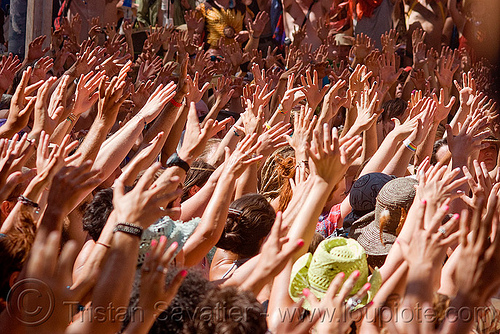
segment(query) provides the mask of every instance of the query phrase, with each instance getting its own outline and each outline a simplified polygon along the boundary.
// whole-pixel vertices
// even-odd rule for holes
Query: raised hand
[[[13,56],[11,52],[8,57],[6,56],[2,56],[0,67],[0,92],[1,94],[5,93],[12,84],[14,79],[15,74],[18,72],[22,65],[20,61],[17,56]]]
[[[268,156],[272,154],[275,150],[279,148],[287,145],[286,135],[287,137],[292,131],[289,123],[279,122],[270,128],[265,130],[258,138],[258,142],[262,143],[256,153],[259,155]]]
[[[455,102],[455,98],[453,95],[452,97],[447,105],[445,105],[444,99],[445,95],[444,88],[441,88],[440,93],[439,100],[435,93],[432,94],[432,98],[436,103],[436,107],[437,107],[435,115],[435,121],[438,123],[442,121],[447,119],[450,112]]]
[[[470,156],[473,152],[478,151],[483,148],[482,142],[489,134],[489,130],[487,130],[487,117],[482,117],[479,115],[473,118],[473,117],[469,115],[464,123],[461,127],[457,136],[453,135],[453,131],[450,125],[446,123],[447,138],[449,149],[453,156],[458,157]]]
[[[368,88],[368,80],[373,74],[371,71],[367,72],[367,67],[363,65],[357,65],[355,69],[349,78],[349,89],[359,100],[361,92]]]
[[[257,138],[257,134],[253,133],[255,134],[248,135],[240,142],[238,144],[234,152],[230,153],[230,149],[226,147],[225,151],[224,176],[226,173],[232,175],[235,179],[241,176],[248,166],[261,160],[264,156],[260,155],[255,154],[261,145],[260,141],[254,144]]]
[[[373,49],[374,48],[374,44],[370,37],[367,36],[362,33],[356,36],[352,50],[353,54],[356,59],[358,63],[363,61]]]
[[[126,67],[120,74],[119,76],[113,78],[107,87],[105,81],[107,77],[103,77],[99,85],[99,90],[98,113],[96,118],[111,127],[115,122],[118,111],[123,103],[127,98],[127,94],[124,94],[124,89],[126,84],[125,80],[127,75]],[[130,69],[130,63],[128,67]]]
[[[466,196],[468,194],[462,193],[460,197],[467,205],[474,209],[479,209],[478,204],[480,200],[489,197],[496,180],[492,178],[488,171],[484,162],[479,163],[476,159],[473,162],[475,176],[472,175],[467,167],[468,166],[463,166],[462,169],[466,178],[472,193],[472,197]]]
[[[375,93],[371,99],[369,93],[365,91],[361,93],[360,103],[356,101],[357,115],[358,113],[355,123],[351,128],[349,133],[345,135],[349,138],[349,135],[358,134],[366,130],[370,129],[375,122],[382,111],[383,110],[377,110],[377,106],[379,102],[379,98],[378,93]]]
[[[103,71],[95,73],[92,71],[85,75],[81,75],[77,85],[72,112],[76,116],[77,116],[88,110],[96,103],[99,98],[99,93],[97,90],[101,81],[105,74],[105,72]]]
[[[427,33],[420,28],[416,28],[412,33],[412,46],[415,46],[419,44],[420,43],[424,43],[425,38]]]
[[[30,63],[42,57],[48,52],[50,48],[48,47],[44,49],[43,48],[43,44],[47,36],[43,35],[36,38],[30,43],[28,48],[27,59],[28,63]]]
[[[321,144],[319,131],[315,130],[313,134],[313,138],[309,152],[311,173],[318,176],[330,185],[336,185],[343,177],[347,169],[362,153],[362,140],[360,136],[355,136],[346,140],[340,145],[336,127],[331,130],[326,123],[323,126],[323,140]]]
[[[1,137],[6,138],[10,137],[24,128],[28,123],[31,113],[35,107],[36,98],[28,98],[28,95],[43,84],[43,81],[28,87],[28,82],[32,72],[32,68],[28,67],[27,71],[24,71],[20,82],[11,100],[11,102],[8,117],[6,122],[0,129]]]
[[[460,85],[455,79],[454,82],[456,88],[459,93],[460,101],[460,105],[465,114],[469,114],[474,98],[476,94],[476,83],[470,71],[462,74],[462,85]]]
[[[186,128],[182,145],[179,151],[179,157],[186,162],[191,163],[202,153],[209,138],[219,131],[218,122],[211,119],[206,122],[203,126],[200,126],[196,110],[195,102],[192,101],[189,106],[188,116],[187,117]]]
[[[146,123],[152,122],[159,114],[163,109],[168,102],[175,96],[175,90],[177,86],[172,82],[164,87],[161,85],[153,92],[144,106],[138,113],[136,116],[143,118]]]
[[[199,76],[200,76],[198,72],[196,72],[193,80],[189,75],[187,75],[186,82],[187,88],[186,101],[189,106],[191,102],[192,102],[196,103],[200,101],[205,93],[208,89],[210,84],[206,81],[201,89],[199,89]]]
[[[155,173],[160,169],[161,163],[156,163],[149,167],[139,180],[135,187],[129,192],[125,194],[125,188],[122,179],[116,179],[114,184],[113,201],[114,211],[116,215],[117,221],[125,221],[146,228],[151,224],[161,217],[170,214],[172,209],[164,209],[168,204],[179,196],[182,192],[178,189],[178,184],[180,180],[177,176],[173,177],[169,180],[164,180],[160,183],[156,183],[152,188]]]
[[[260,11],[255,17],[254,21],[251,21],[249,18],[247,22],[247,27],[250,34],[253,38],[260,38],[261,35],[266,26],[269,21],[269,15],[264,11]]]
[[[215,104],[219,107],[222,108],[229,102],[235,91],[232,87],[232,83],[230,78],[225,78],[221,76],[217,79],[217,83],[215,88],[214,89],[214,96],[216,100]]]
[[[159,242],[155,240],[151,243],[151,247],[147,256],[141,268],[141,282],[140,286],[138,307],[146,312],[151,314],[153,320],[165,310],[167,309],[169,305],[176,295],[178,290],[188,273],[186,270],[179,270],[169,285],[165,287],[165,280],[169,265],[175,257],[175,253],[178,247],[177,242],[172,243],[167,249],[167,237],[161,236]]]
[[[450,90],[453,81],[453,77],[459,66],[455,64],[455,57],[458,57],[458,54],[450,51],[449,49],[443,47],[439,64],[439,70],[434,70],[437,79],[441,87]]]
[[[294,123],[293,136],[285,136],[289,144],[294,150],[297,161],[308,161],[308,154],[309,144],[312,138],[313,130],[316,124],[317,118],[314,114],[314,110],[310,108],[306,109],[303,107],[301,107],[300,112],[296,112],[294,116]]]
[[[306,76],[301,76],[301,81],[303,88],[302,90],[306,97],[307,101],[309,105],[312,109],[316,109],[319,104],[330,87],[329,85],[323,86],[325,87],[320,88],[320,83],[318,79],[318,74],[315,69],[311,78],[311,70],[306,70]]]
[[[382,35],[381,36],[382,52],[387,55],[391,55],[394,54],[401,45],[400,44],[396,45],[397,41],[399,37],[399,33],[394,29],[392,29]]]
[[[397,80],[403,71],[403,68],[397,68],[396,56],[394,53],[389,55],[382,54],[379,59],[381,63],[379,73],[380,79],[384,82],[386,86],[391,87]]]
[[[154,59],[150,60],[149,59],[141,63],[137,77],[136,82],[136,84],[139,83],[145,82],[149,80],[153,80],[162,67],[162,61],[160,57],[156,56]]]
[[[48,72],[53,66],[54,62],[52,58],[47,56],[40,59],[35,63],[30,81],[31,84],[38,82],[41,80],[45,80]]]
[[[52,85],[56,82],[56,78],[52,77],[46,81],[38,91],[35,107],[33,131],[35,133],[39,133],[43,130],[50,135],[54,130],[58,124],[64,110],[63,106],[61,105],[63,97],[69,81],[69,76],[65,76],[60,82],[50,101],[50,106],[49,103],[49,91]]]

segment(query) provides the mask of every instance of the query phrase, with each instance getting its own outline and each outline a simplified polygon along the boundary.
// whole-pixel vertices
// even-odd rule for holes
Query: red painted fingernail
[[[158,243],[156,239],[153,239],[151,242],[151,246],[154,247],[158,244]]]
[[[373,303],[375,302],[371,301],[366,305],[369,306],[373,305]]]
[[[399,244],[400,243],[398,239],[396,238],[395,242]]]
[[[300,248],[301,247],[304,245],[304,241],[301,239],[300,238],[297,242],[297,244]]]
[[[365,289],[369,290],[371,287],[371,283],[367,283],[362,287]]]
[[[308,288],[304,288],[302,292],[304,296],[308,297],[310,293],[310,290]]]
[[[177,242],[173,242],[171,247],[173,247],[177,248],[178,247],[178,243]]]
[[[422,201],[422,204],[426,204],[427,202],[424,198]]]
[[[356,278],[360,276],[360,271],[359,270],[355,270],[353,273],[354,278]]]
[[[446,205],[443,207],[444,211],[448,211],[449,210],[449,206],[447,205]]]
[[[187,270],[182,270],[180,274],[181,274],[182,277],[186,277],[188,273]]]
[[[461,216],[457,213],[455,213],[453,216],[454,219],[457,219]]]
[[[166,240],[166,236],[162,235],[160,238],[160,242],[165,242]]]
[[[345,277],[345,273],[343,272],[342,272],[338,274],[342,279]]]

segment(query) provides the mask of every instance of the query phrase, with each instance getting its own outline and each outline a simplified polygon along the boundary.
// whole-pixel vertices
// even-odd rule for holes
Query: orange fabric
[[[374,9],[375,9],[379,6],[380,6],[383,0],[357,0],[356,7],[355,9],[358,20],[362,18],[363,16],[370,17],[372,16]],[[354,6],[355,0],[350,0],[351,8],[354,13]]]

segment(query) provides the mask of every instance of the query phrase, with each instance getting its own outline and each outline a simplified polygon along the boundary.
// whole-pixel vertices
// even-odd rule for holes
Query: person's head
[[[432,154],[430,160],[430,164],[433,165],[437,164],[439,162],[446,164],[448,163],[451,157],[446,138],[438,140],[434,143]]]
[[[261,170],[259,190],[259,193],[263,195],[266,199],[271,200],[277,198],[280,194],[281,188],[285,183],[289,183],[288,178],[283,178],[278,168],[279,162],[289,157],[294,157],[295,153],[292,147],[287,145],[274,151],[267,159],[263,165]]]
[[[186,178],[184,182],[183,192],[181,198],[181,202],[183,202],[191,197],[199,191],[205,184],[213,173],[215,169],[212,165],[200,160],[195,160],[187,173]]]
[[[35,238],[35,225],[31,216],[25,215],[21,215],[20,224],[16,225],[15,229],[7,234],[0,235],[0,300],[6,300],[8,294],[12,285],[16,282],[18,275],[27,259]],[[2,311],[2,307],[0,307],[0,312]]]
[[[270,231],[275,219],[275,211],[263,196],[258,194],[247,194],[231,203],[227,220],[222,234],[216,246],[223,249],[230,251],[238,255],[242,259],[253,257],[258,254],[262,243]]]
[[[407,109],[408,105],[406,101],[400,98],[389,100],[383,103],[382,106],[383,111],[381,115],[378,123],[378,127],[381,127],[381,132],[384,138],[390,131],[394,130],[394,123],[391,119],[396,118],[402,123],[404,120],[405,112]]]
[[[18,197],[23,194],[28,185],[32,178],[33,177],[27,177],[24,181],[17,184],[12,191],[7,199],[0,203],[0,227],[10,213],[13,209],[17,202]],[[31,174],[34,176],[35,174],[28,169],[23,169],[23,174]]]
[[[96,193],[93,199],[87,206],[84,213],[83,218],[83,230],[87,232],[94,241],[97,241],[103,229],[110,214],[113,210],[113,189],[107,188]]]
[[[290,156],[283,159],[280,158],[276,160],[279,176],[278,178],[283,180],[292,179],[295,177],[296,166],[296,162],[295,157]],[[277,211],[284,212],[286,209],[291,199],[293,194],[290,182],[283,182],[280,190],[279,199],[279,205]]]
[[[207,142],[206,146],[205,146],[204,150],[197,160],[199,160],[203,161],[207,163],[210,163],[210,161],[215,154],[221,141],[221,139],[217,138],[210,138]]]
[[[199,303],[203,300],[209,291],[213,289],[213,285],[204,275],[201,271],[194,269],[189,269],[188,274],[183,281],[177,293],[166,309],[158,316],[149,331],[150,334],[165,334],[182,333],[184,329],[192,318],[197,312]],[[124,322],[124,326],[132,320],[139,321],[133,311],[137,308],[140,297],[139,292],[140,290],[139,277],[137,277],[129,304],[129,308],[127,318]],[[168,270],[165,281],[166,287],[170,284],[180,269],[171,266]]]
[[[492,171],[496,166],[497,165],[498,151],[498,142],[496,141],[491,141],[485,140],[487,141],[483,141],[483,144],[487,145],[486,147],[480,150],[478,157],[478,162],[484,162],[488,171]]]
[[[251,292],[239,290],[236,286],[229,286],[227,287],[212,289],[198,306],[199,311],[193,318],[184,333],[209,334],[238,334],[242,333],[263,334],[267,332],[267,326],[265,313],[262,304],[257,301]]]

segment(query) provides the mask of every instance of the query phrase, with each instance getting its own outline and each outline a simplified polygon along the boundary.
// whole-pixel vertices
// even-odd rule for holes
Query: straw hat
[[[363,247],[368,255],[387,255],[402,227],[406,218],[406,215],[414,199],[416,191],[415,186],[418,182],[413,178],[397,178],[385,184],[378,194],[375,209],[375,211],[360,218],[358,221],[354,222],[350,230],[349,237],[357,240]]]
[[[367,283],[369,271],[365,252],[359,243],[352,239],[348,239],[340,237],[326,239],[319,244],[314,254],[307,253],[300,257],[293,265],[291,275],[289,289],[289,294],[294,301],[299,301],[302,297],[302,293],[303,289],[308,288],[319,300],[325,295],[332,281],[338,273],[344,272],[346,279],[354,270],[359,270],[360,276],[352,291],[352,295],[358,292],[365,283]],[[371,287],[366,297],[361,302],[358,307],[362,307],[372,300],[381,285],[382,280],[377,268],[370,279]],[[311,310],[311,305],[305,300],[303,306],[306,309]]]

